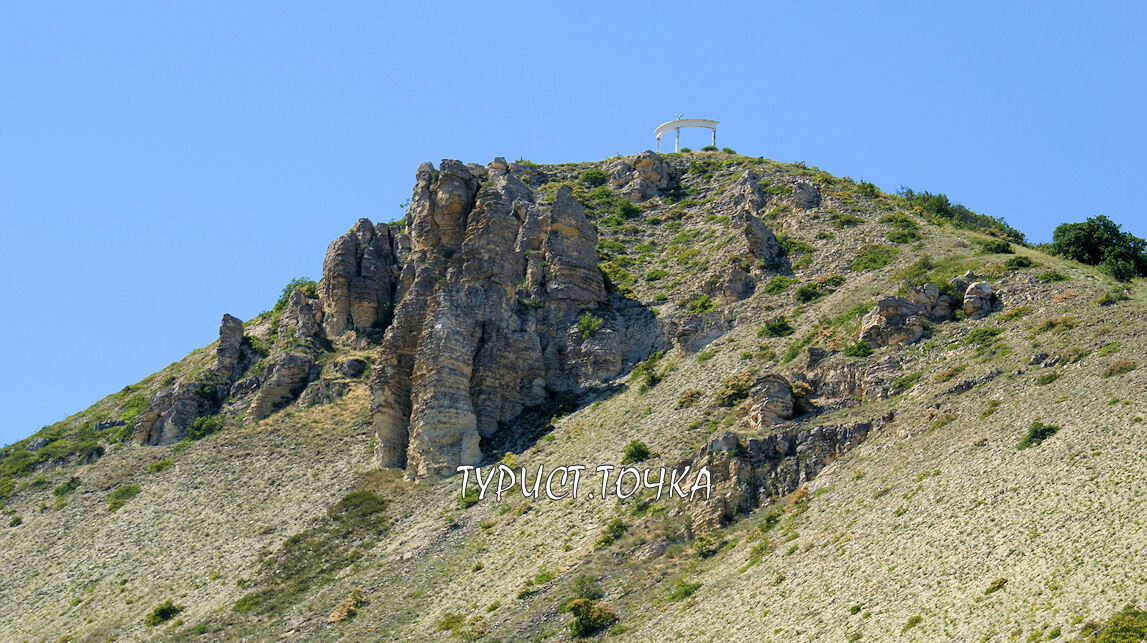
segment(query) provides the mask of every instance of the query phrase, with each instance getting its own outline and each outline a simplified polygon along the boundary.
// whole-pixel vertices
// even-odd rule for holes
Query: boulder
[[[780,375],[770,373],[759,378],[751,385],[748,400],[748,420],[751,428],[759,431],[783,420],[789,419],[793,416],[794,404],[792,387],[787,379]]]
[[[801,180],[795,183],[791,195],[791,200],[796,207],[803,209],[810,209],[819,207],[821,201],[821,197],[819,188],[810,182]]]
[[[222,318],[219,330],[219,338],[216,350],[216,369],[224,379],[229,379],[236,375],[236,369],[239,364],[242,354],[242,342],[244,331],[242,320],[225,313]]]
[[[317,374],[317,367],[310,357],[297,354],[284,354],[270,361],[264,380],[247,409],[246,417],[248,422],[258,420],[296,398]]]
[[[963,298],[963,311],[971,319],[979,319],[999,308],[1000,304],[990,285],[987,281],[977,281],[968,285]]]

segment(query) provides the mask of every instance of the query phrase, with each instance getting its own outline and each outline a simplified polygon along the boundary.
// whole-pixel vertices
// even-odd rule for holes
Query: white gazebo
[[[712,133],[712,145],[716,146],[716,128],[719,121],[703,119],[678,119],[663,124],[657,127],[655,131],[657,146],[657,152],[660,153],[660,142],[662,135],[672,130],[676,132],[674,152],[679,152],[680,128],[701,128],[710,129]]]

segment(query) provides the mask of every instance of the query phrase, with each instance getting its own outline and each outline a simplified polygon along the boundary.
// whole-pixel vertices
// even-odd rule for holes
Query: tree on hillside
[[[1128,281],[1137,276],[1147,276],[1147,241],[1128,232],[1121,231],[1120,226],[1103,214],[1080,223],[1067,223],[1059,225],[1054,231],[1050,252],[1085,264],[1102,266],[1111,276],[1120,281]]]

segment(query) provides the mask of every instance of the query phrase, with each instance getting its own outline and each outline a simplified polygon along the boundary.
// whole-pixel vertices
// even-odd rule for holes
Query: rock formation
[[[406,220],[412,246],[401,276],[394,318],[383,338],[371,382],[377,461],[384,467],[406,467],[408,477],[438,477],[454,473],[457,465],[480,463],[483,443],[525,408],[546,402],[551,392],[574,391],[615,376],[651,352],[659,336],[652,314],[636,305],[609,302],[603,277],[597,266],[596,232],[567,188],[560,188],[550,206],[534,203],[532,191],[503,163],[494,161],[480,174],[456,161],[444,160],[437,172],[428,162],[420,167]],[[590,334],[578,329],[577,320],[582,313],[603,319],[602,327]],[[651,178],[656,166],[642,166]]]
[[[326,332],[334,337],[349,329],[364,330],[379,326],[387,321],[398,275],[398,257],[402,243],[386,223],[374,225],[367,219],[360,219],[348,232],[330,243],[323,261],[323,277],[319,290],[319,294]]]

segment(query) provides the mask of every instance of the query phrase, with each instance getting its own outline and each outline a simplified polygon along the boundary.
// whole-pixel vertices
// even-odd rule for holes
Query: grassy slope
[[[714,154],[709,165],[686,175],[684,203],[651,206],[632,221],[601,223],[603,259],[633,277],[632,290],[667,313],[697,294],[696,284],[717,273],[729,235],[719,207],[722,192],[749,162],[773,186],[801,175],[823,182],[824,204],[816,211],[773,209],[769,226],[816,248],[794,260],[801,283],[832,273],[844,274],[847,284],[813,303],[797,304],[790,289],[720,306],[711,315],[733,321],[733,329],[706,348],[707,362],[674,349],[666,357],[676,368],[644,394],[636,386],[563,417],[554,432],[517,458],[521,466],[618,463],[624,443],[639,438],[661,455],[651,465],[672,464],[705,442],[714,427],[738,427],[736,416],[710,405],[713,392],[730,373],[796,369],[801,359],[782,365],[772,358],[812,331],[821,346],[842,346],[847,331],[820,322],[899,288],[897,273],[926,252],[952,274],[974,266],[1004,290],[1005,311],[980,320],[937,324],[932,339],[899,352],[904,374],[923,373],[913,388],[888,400],[858,403],[814,420],[817,424],[874,417],[894,406],[898,420],[829,467],[810,485],[811,501],[787,507],[781,525],[762,535],[765,507],[721,531],[726,546],[707,558],[697,556],[678,502],[590,501],[481,503],[465,510],[456,502],[458,480],[413,484],[368,471],[367,393],[362,387],[332,406],[284,410],[253,426],[225,431],[183,449],[115,447],[101,461],[77,470],[82,483],[59,511],[39,509],[56,501],[50,490],[76,472],[74,464],[35,473],[46,481],[19,490],[6,504],[25,524],[0,530],[3,629],[23,637],[124,633],[129,637],[196,636],[195,631],[268,637],[291,630],[308,638],[452,636],[438,627],[450,614],[464,617],[457,634],[488,630],[497,638],[559,637],[569,616],[557,611],[581,574],[597,579],[630,639],[653,640],[672,634],[694,638],[840,639],[859,631],[867,641],[897,637],[912,617],[921,617],[904,638],[1001,638],[1059,627],[1065,635],[1129,602],[1147,599],[1143,534],[1147,437],[1143,431],[1145,368],[1108,379],[1099,375],[1113,361],[1144,356],[1144,285],[1136,283],[1132,301],[1101,308],[1095,302],[1111,283],[1093,270],[1020,248],[1040,266],[1017,272],[999,268],[1008,255],[976,255],[978,234],[919,223],[924,241],[906,245],[890,267],[856,273],[848,268],[862,246],[887,243],[882,214],[901,208],[893,197],[860,197],[855,184],[805,168]],[[258,551],[275,551],[347,492],[372,488],[393,501],[386,513],[394,525],[364,557],[282,614],[234,613],[229,607],[259,583]],[[357,585],[368,601],[356,618],[328,627],[325,616]],[[1058,353],[1073,348],[1091,351],[1078,363],[1046,369],[1025,366],[1032,352]],[[1015,446],[1033,419],[1063,427],[1038,448],[1018,451]],[[146,614],[168,597],[186,609],[169,626],[145,627]],[[962,395],[938,396],[953,383],[994,369],[1005,374]],[[112,488],[137,483],[144,491],[114,514],[105,509]],[[791,337],[759,339],[756,330],[783,313],[797,330]],[[630,526],[618,543],[595,550],[601,528],[615,516]],[[978,327],[1004,329],[987,351],[963,344],[968,332]],[[1079,323],[1065,332],[1035,330],[1048,318],[1065,316]],[[686,600],[668,600],[679,579],[702,583]],[[579,190],[599,221],[614,204]],[[676,409],[676,400],[690,388],[704,392],[697,407]],[[572,180],[585,166],[544,168],[559,180]],[[766,539],[776,548],[750,566],[750,549]],[[1070,279],[1048,284],[1032,276],[1053,268]],[[833,212],[863,218],[857,226],[834,226]],[[147,473],[148,465],[166,456],[175,463],[167,472]],[[955,365],[966,369],[949,382],[936,379]],[[1063,375],[1045,386],[1034,380],[1052,370]],[[984,594],[996,578],[1008,578],[1003,590]],[[1004,318],[1018,306],[1032,307],[1025,317]],[[78,427],[102,406],[68,420]],[[122,399],[101,401],[114,416]],[[652,282],[644,278],[655,268],[669,274]],[[994,399],[999,409],[981,418]]]

